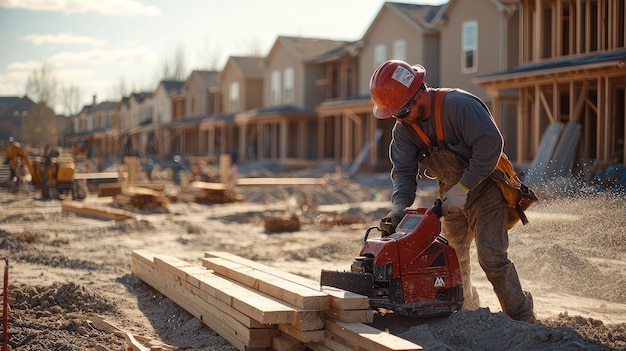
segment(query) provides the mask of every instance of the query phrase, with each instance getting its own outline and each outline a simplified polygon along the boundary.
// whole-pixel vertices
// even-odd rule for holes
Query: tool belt
[[[495,170],[490,177],[497,182],[496,183],[500,189],[508,205],[508,230],[521,220],[522,224],[527,224],[528,220],[524,212],[531,204],[539,200],[534,192],[526,185],[520,181],[515,172],[511,163],[506,154],[502,153]]]
[[[534,192],[519,180],[510,161],[505,153],[502,152],[495,170],[490,176],[496,183],[500,189],[507,203],[508,219],[508,229],[510,229],[521,220],[522,224],[527,224],[528,220],[524,212],[531,204],[539,200]],[[439,149],[445,149],[443,126],[441,120],[441,107],[444,95],[450,89],[439,89],[436,94],[434,108],[436,130],[437,136],[437,140],[436,144]],[[433,144],[417,124],[411,123],[411,126],[430,150]],[[463,170],[468,167],[468,163],[462,159],[464,166],[459,168]],[[424,152],[422,159],[424,160],[429,156],[430,152]],[[455,176],[460,179],[460,173]]]

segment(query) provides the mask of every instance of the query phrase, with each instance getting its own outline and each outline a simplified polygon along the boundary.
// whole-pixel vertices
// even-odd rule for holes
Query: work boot
[[[462,308],[462,310],[474,311],[480,308],[480,299],[476,289],[473,285],[470,290],[472,292],[469,294],[464,294],[464,300]]]
[[[513,263],[510,262],[504,266],[496,269],[490,270],[483,268],[487,274],[487,277],[494,287],[494,291],[500,302],[503,312],[510,316],[512,319],[529,322],[535,322],[536,320],[533,311],[533,302],[532,295],[527,291],[522,289],[516,270]]]
[[[513,316],[512,315],[512,319],[525,322],[532,323],[537,323],[536,317],[533,311],[534,309],[534,305],[532,296],[529,291],[523,290],[525,297],[525,304],[527,308],[522,312],[517,315]]]

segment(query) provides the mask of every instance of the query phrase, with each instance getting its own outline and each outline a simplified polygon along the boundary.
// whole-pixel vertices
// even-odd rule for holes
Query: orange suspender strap
[[[438,90],[435,99],[435,120],[437,140],[442,142],[445,140],[444,137],[443,128],[441,120],[441,107],[442,103],[445,93],[449,91],[450,89],[443,88]]]
[[[431,141],[430,140],[418,125],[414,123],[409,124],[411,125],[418,135],[426,145],[428,147],[432,146],[431,145]]]
[[[437,137],[437,140],[442,141],[444,140],[443,127],[441,121],[441,106],[445,93],[451,89],[438,89],[435,99],[434,111],[435,115],[435,121]],[[413,123],[411,125],[423,142],[429,147],[431,146],[431,141],[423,131],[417,124]]]

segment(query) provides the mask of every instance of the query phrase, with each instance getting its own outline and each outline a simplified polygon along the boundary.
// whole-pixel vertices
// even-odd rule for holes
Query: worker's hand
[[[394,233],[397,226],[405,215],[405,210],[406,206],[402,205],[394,205],[392,209],[386,216],[381,219],[379,227],[382,232],[382,236],[385,237],[390,235]]]
[[[443,196],[442,201],[442,213],[444,216],[450,213],[460,211],[464,209],[469,189],[461,183],[457,183]]]

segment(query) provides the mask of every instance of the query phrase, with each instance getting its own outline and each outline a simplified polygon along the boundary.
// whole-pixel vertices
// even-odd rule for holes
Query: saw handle
[[[442,216],[442,201],[440,198],[436,198],[434,203],[430,210],[436,214],[438,218],[441,218]]]
[[[366,242],[368,238],[369,234],[371,230],[375,229],[381,232],[383,231],[378,227],[376,226],[370,226],[366,231],[363,240],[363,242]]]

